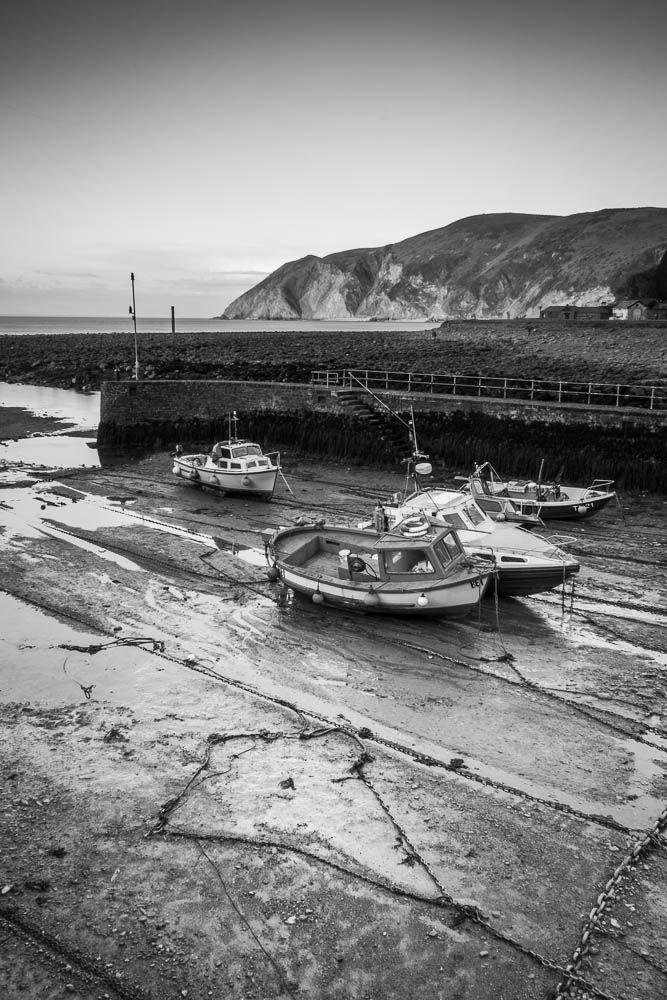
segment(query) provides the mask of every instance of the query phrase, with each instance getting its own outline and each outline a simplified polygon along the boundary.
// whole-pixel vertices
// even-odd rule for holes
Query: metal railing
[[[401,391],[523,401],[551,402],[563,405],[622,407],[634,407],[650,410],[667,410],[667,385],[634,385],[576,381],[509,378],[479,375],[357,370],[315,370],[311,372],[311,384],[340,389],[362,386],[370,391]]]

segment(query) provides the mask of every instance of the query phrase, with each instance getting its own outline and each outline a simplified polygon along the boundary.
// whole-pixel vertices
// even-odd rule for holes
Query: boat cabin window
[[[459,513],[452,511],[442,511],[438,510],[437,513],[443,521],[457,529],[468,529],[469,525]]]
[[[450,562],[457,558],[462,554],[463,550],[456,537],[452,534],[448,533],[434,545],[434,550],[442,562],[445,566]]]
[[[491,490],[489,482],[484,479],[484,480],[473,477],[470,481],[470,489],[473,496],[478,497],[485,495],[491,495]]]
[[[385,569],[388,575],[397,574],[420,573],[434,573],[435,571],[427,550],[412,549],[394,550],[384,553]]]
[[[229,460],[231,457],[231,452],[230,448],[218,446],[218,451],[214,452],[217,456],[217,457]]]
[[[238,446],[233,449],[233,458],[241,458],[246,456],[248,452],[247,446]]]
[[[261,449],[258,445],[252,444],[247,445],[247,455],[262,455]]]
[[[484,522],[484,518],[481,512],[475,504],[471,503],[471,504],[466,505],[465,511],[470,520],[475,527]]]
[[[502,501],[491,498],[481,498],[477,501],[480,507],[487,512],[501,513],[504,509]]]
[[[240,470],[243,468],[243,464],[240,462],[237,462],[233,461],[228,464],[231,469]]]

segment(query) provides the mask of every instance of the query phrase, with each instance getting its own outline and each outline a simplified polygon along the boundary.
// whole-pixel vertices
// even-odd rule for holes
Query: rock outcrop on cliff
[[[667,249],[667,209],[661,208],[608,209],[562,217],[510,213],[473,216],[385,247],[341,251],[322,258],[312,255],[285,264],[231,303],[222,315],[228,319],[379,319],[417,320],[513,318],[519,316],[537,316],[541,307],[566,302],[582,306],[609,303],[632,286],[635,275],[652,276]]]

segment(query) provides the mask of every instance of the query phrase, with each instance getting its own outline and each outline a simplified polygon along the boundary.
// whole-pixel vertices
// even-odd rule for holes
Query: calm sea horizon
[[[368,321],[346,320],[329,321],[309,320],[227,320],[211,318],[175,318],[176,333],[205,333],[278,332],[293,331],[297,332],[380,331],[426,330],[440,325],[438,321]],[[126,316],[121,318],[109,317],[21,316],[0,316],[0,335],[87,334],[106,334],[117,333],[134,334],[133,322]],[[172,329],[171,317],[137,318],[137,333],[170,333]]]

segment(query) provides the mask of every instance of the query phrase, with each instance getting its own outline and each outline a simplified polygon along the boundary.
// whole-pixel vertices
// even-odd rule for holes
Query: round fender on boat
[[[577,508],[577,512],[582,515],[586,513],[589,509],[588,505],[583,504],[579,504]]]
[[[498,522],[502,522],[507,520],[506,514],[503,512],[501,512],[496,515],[495,520]]]
[[[424,476],[430,475],[432,472],[432,465],[427,462],[422,462],[415,465],[414,470],[417,475]]]
[[[364,597],[364,605],[368,607],[376,607],[380,604],[380,600],[376,592],[371,588],[368,592]]]
[[[276,566],[272,566],[267,569],[266,574],[269,581],[273,582],[279,579],[280,575],[279,571]]]
[[[316,604],[323,604],[324,598],[319,590],[312,594],[312,602]]]
[[[413,537],[420,537],[426,535],[429,530],[429,525],[427,520],[420,516],[416,516],[408,518],[400,524],[400,531],[404,536]]]

